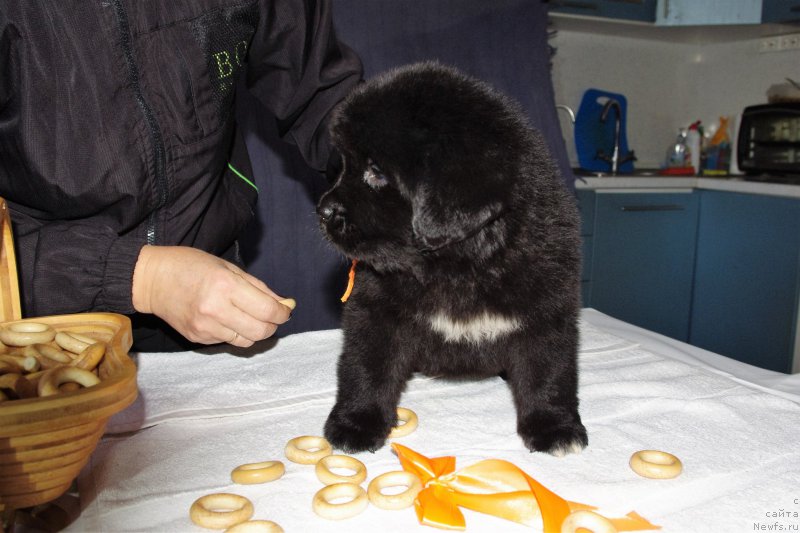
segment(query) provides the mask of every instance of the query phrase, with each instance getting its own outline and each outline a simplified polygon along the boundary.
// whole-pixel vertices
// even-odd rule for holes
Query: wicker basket
[[[136,366],[127,355],[132,343],[131,324],[126,316],[108,313],[89,313],[40,317],[28,321],[48,324],[58,331],[78,332],[105,342],[108,348],[98,369],[100,385],[47,397],[15,400],[0,403],[0,509],[3,513],[49,502],[66,492],[94,450],[111,416],[131,404],[137,396]],[[0,199],[3,223],[0,259],[0,321],[19,321],[19,302],[13,248],[5,203]]]

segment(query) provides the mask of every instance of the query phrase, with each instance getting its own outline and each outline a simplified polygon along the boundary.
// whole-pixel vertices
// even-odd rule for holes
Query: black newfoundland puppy
[[[338,363],[337,401],[325,425],[325,437],[336,447],[347,452],[380,449],[397,420],[396,408],[407,381],[415,372],[444,377],[505,377],[514,395],[518,432],[528,449],[560,455],[581,450],[588,442],[578,411],[576,356],[578,344],[579,276],[580,261],[578,219],[574,201],[566,190],[541,136],[529,127],[517,105],[488,86],[453,69],[424,62],[395,70],[364,84],[338,106],[331,124],[332,142],[342,155],[342,167],[331,190],[322,197],[317,208],[325,234],[338,249],[357,261],[354,290],[343,311],[344,348]]]

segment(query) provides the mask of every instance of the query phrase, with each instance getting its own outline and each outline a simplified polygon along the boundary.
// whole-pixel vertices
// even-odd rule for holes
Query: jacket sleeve
[[[130,314],[134,312],[131,300],[133,269],[145,240],[132,234],[120,237],[113,229],[106,226],[77,222],[42,222],[26,215],[10,204],[19,272],[26,279],[19,279],[24,316],[41,316],[92,311],[104,311]]]
[[[93,311],[107,311],[129,314],[133,312],[131,293],[133,269],[146,239],[137,236],[134,229],[128,236],[120,236],[111,228],[95,220],[82,221],[78,220],[60,221],[29,206],[16,203],[7,197],[14,239],[23,316],[30,317]],[[19,93],[20,62],[18,54],[21,36],[13,22],[9,21],[4,7],[0,7],[0,196],[7,196],[15,190],[14,181],[27,174],[24,158],[14,139],[19,133],[18,123],[25,119],[22,110],[23,100]]]
[[[248,89],[277,117],[279,132],[283,138],[297,145],[306,161],[317,170],[324,170],[328,161],[328,133],[325,124],[330,111],[362,78],[362,66],[357,54],[336,39],[332,16],[332,4],[330,0],[272,0],[262,3],[259,25],[250,46],[247,77]]]

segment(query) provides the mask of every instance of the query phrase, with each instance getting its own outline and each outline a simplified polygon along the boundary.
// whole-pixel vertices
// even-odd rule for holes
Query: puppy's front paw
[[[374,452],[383,446],[392,426],[384,420],[379,411],[340,412],[334,409],[329,416],[324,427],[324,435],[334,448],[340,449],[347,453],[353,453],[363,451],[369,451]]]
[[[518,431],[526,446],[531,451],[545,452],[560,457],[572,453],[580,453],[588,444],[588,438],[585,428],[579,420],[566,422],[547,419],[552,417],[528,416],[525,421],[519,424]]]

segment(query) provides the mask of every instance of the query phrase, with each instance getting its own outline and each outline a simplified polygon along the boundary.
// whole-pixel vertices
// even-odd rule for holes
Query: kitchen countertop
[[[588,177],[576,176],[575,189],[586,189],[601,190],[607,192],[654,192],[658,189],[701,189],[787,197],[800,198],[800,185],[754,181],[747,181],[737,177],[714,178],[706,177],[633,176],[620,176]]]

